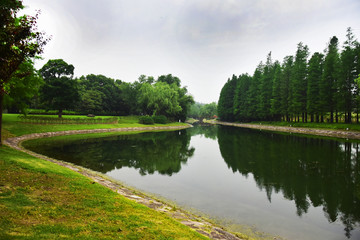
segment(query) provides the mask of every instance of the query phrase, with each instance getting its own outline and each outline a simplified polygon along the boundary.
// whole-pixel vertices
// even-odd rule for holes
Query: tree
[[[311,122],[315,121],[319,123],[319,113],[321,112],[320,105],[320,82],[323,71],[323,59],[324,55],[320,53],[316,52],[312,55],[312,56],[309,61],[308,73],[307,96],[307,111],[310,115]]]
[[[243,74],[239,76],[236,87],[235,91],[234,102],[234,113],[235,119],[239,120],[240,121],[249,121],[248,106],[248,99],[249,89],[251,81],[251,77],[247,74]]]
[[[290,106],[289,102],[291,102],[291,86],[290,81],[292,73],[293,63],[293,56],[286,56],[283,61],[282,66],[281,80],[280,89],[280,94],[281,98],[280,103],[280,113],[283,117],[284,120],[289,121],[290,121]]]
[[[18,17],[19,11],[24,8],[23,4],[21,0],[3,0],[0,4],[0,145],[2,144],[1,140],[2,118],[3,100],[5,95],[9,93],[13,85],[11,84],[12,76],[22,63],[27,60],[30,60],[42,53],[44,45],[48,42],[49,39],[44,39],[44,33],[36,31],[38,14],[34,16],[26,16],[26,15]]]
[[[299,114],[303,115],[302,116],[302,122],[307,121],[306,106],[307,74],[307,60],[309,53],[308,47],[301,42],[298,45],[297,52],[296,52],[292,75],[291,84],[292,82],[292,95],[291,108],[293,113],[297,115],[299,121]]]
[[[262,75],[260,79],[260,95],[259,114],[260,118],[264,120],[270,120],[271,112],[270,114],[271,104],[272,88],[273,82],[272,82],[274,75],[274,65],[272,61],[271,55],[271,51],[267,57],[266,63],[264,66]]]
[[[249,107],[248,108],[249,121],[256,120],[260,119],[260,87],[261,79],[263,72],[264,66],[262,62],[260,62],[260,63],[255,70],[249,88],[248,98],[247,103]]]
[[[157,82],[156,84],[152,85],[148,83],[144,83],[140,89],[140,96],[138,100],[143,107],[144,105],[144,113],[150,115],[164,115],[168,117],[174,116],[182,110],[179,104],[179,96],[177,91],[168,84],[164,82]]]
[[[11,78],[11,88],[7,95],[4,96],[4,108],[7,108],[9,112],[18,112],[19,110],[24,113],[26,113],[26,109],[34,96],[37,95],[40,87],[43,83],[43,81],[34,67],[32,62],[28,60],[22,63],[19,67],[13,74]]]
[[[320,103],[322,115],[326,113],[330,112],[330,123],[334,122],[334,114],[337,110],[337,101],[343,101],[339,97],[337,90],[338,83],[339,77],[340,62],[338,51],[338,40],[336,36],[332,37],[328,46],[327,53],[325,57],[324,64],[324,68],[320,85]]]
[[[216,102],[214,102],[207,104],[203,105],[200,111],[200,114],[201,118],[205,118],[210,119],[214,117],[216,114],[217,116],[217,106]]]
[[[351,123],[351,118],[354,102],[354,96],[353,92],[355,91],[355,79],[358,73],[356,67],[356,61],[357,63],[356,54],[356,45],[358,44],[352,32],[351,28],[348,28],[346,38],[341,55],[341,74],[339,78],[339,92],[340,96],[339,97],[341,110],[345,112],[345,123]]]
[[[282,73],[280,64],[277,61],[275,64],[275,71],[273,81],[272,95],[271,102],[271,107],[270,111],[274,120],[280,120],[281,118],[281,97],[282,99],[281,90],[281,75]]]
[[[235,120],[234,113],[234,98],[236,85],[237,81],[237,77],[233,74],[232,79],[228,79],[228,80],[223,87],[221,91],[218,103],[218,110],[219,118],[224,121],[233,121]]]
[[[65,109],[73,108],[76,102],[80,100],[77,81],[73,80],[73,76],[74,66],[70,64],[67,64],[64,60],[60,59],[54,60],[49,60],[39,71],[44,80],[45,84],[41,87],[40,92],[40,96],[41,100],[45,105],[47,109],[55,109],[59,110],[58,115],[60,119],[62,116],[62,111]]]
[[[86,108],[82,109],[83,111],[97,113],[117,114],[124,114],[128,113],[128,108],[125,103],[121,95],[121,90],[119,84],[121,85],[121,81],[119,79],[117,85],[115,80],[102,75],[89,74],[86,77],[82,76],[78,81],[80,85],[81,93],[82,96],[80,104],[84,107],[87,106],[81,103],[88,101],[85,97],[89,97],[93,99],[97,99],[97,103],[94,103],[99,107],[86,109]]]

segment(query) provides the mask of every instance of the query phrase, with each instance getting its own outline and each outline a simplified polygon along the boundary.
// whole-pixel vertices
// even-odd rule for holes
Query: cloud
[[[295,54],[297,44],[301,41],[308,45],[311,52],[323,50],[331,36],[337,35],[342,43],[347,27],[353,26],[355,35],[360,36],[360,2],[356,0],[304,0],[300,1],[276,0],[239,1],[235,0],[195,0],[191,1],[183,0],[131,0],[75,0],[24,0],[25,4],[38,9],[43,9],[39,26],[54,37],[46,48],[42,65],[50,58],[62,58],[75,66],[75,75],[94,74],[102,74],[127,81],[135,81],[140,74],[157,76],[170,73],[179,77],[198,101],[205,102],[216,101],[222,86],[232,74],[253,73],[257,64],[271,51],[274,59],[281,61],[286,55]]]

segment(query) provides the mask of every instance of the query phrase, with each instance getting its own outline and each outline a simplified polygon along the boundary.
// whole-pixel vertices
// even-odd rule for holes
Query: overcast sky
[[[50,59],[62,59],[75,66],[75,76],[98,74],[128,82],[133,82],[142,74],[156,77],[170,73],[180,78],[183,86],[186,86],[197,102],[208,103],[218,100],[221,88],[232,74],[253,73],[260,61],[265,61],[267,55],[271,50],[273,59],[282,61],[285,56],[295,54],[297,45],[300,41],[309,46],[310,52],[323,51],[332,36],[338,36],[340,43],[344,43],[347,27],[351,27],[356,37],[360,39],[360,0],[24,0],[24,5],[28,6],[25,12],[34,15],[36,9],[40,9],[39,28],[53,37],[45,48],[44,60],[36,62],[38,69]]]

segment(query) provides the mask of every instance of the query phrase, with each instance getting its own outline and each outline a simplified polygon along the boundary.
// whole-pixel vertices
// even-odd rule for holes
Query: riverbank
[[[218,121],[209,121],[210,123],[228,126],[233,126],[238,127],[255,129],[271,131],[283,132],[300,134],[321,136],[338,138],[353,139],[360,139],[360,131],[342,130],[329,129],[311,128],[297,127],[293,127],[290,123],[289,126],[279,126],[259,124],[254,124],[234,123]]]
[[[94,238],[106,238],[110,239],[119,237],[127,239],[204,239],[208,237],[212,239],[251,239],[245,236],[235,236],[199,217],[195,216],[169,205],[128,188],[98,173],[71,164],[46,157],[29,151],[21,147],[21,141],[35,138],[75,134],[135,131],[155,131],[181,129],[190,125],[181,126],[131,127],[100,129],[90,129],[36,133],[7,138],[4,142],[7,146],[0,147],[1,180],[0,185],[0,207],[2,212],[7,213],[0,216],[0,238],[4,239],[15,237],[46,239],[59,237],[83,239]],[[150,208],[140,207],[144,205]]]

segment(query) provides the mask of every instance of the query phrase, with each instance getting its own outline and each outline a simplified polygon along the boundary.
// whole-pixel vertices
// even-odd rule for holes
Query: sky
[[[323,52],[332,36],[337,36],[341,44],[345,41],[347,27],[351,27],[356,37],[360,40],[360,0],[354,0],[100,0],[23,0],[26,14],[35,15],[37,9],[41,11],[38,22],[38,28],[53,38],[45,47],[42,60],[37,60],[36,67],[40,68],[50,59],[62,59],[75,66],[75,76],[94,74],[100,74],[127,82],[134,82],[141,74],[157,77],[161,75],[171,74],[180,78],[182,85],[187,87],[189,93],[194,97],[195,101],[203,103],[217,102],[223,85],[233,74],[238,75],[247,73],[252,75],[260,61],[266,61],[266,57],[271,50],[273,60],[282,61],[285,56],[295,55],[297,45],[300,41],[308,46],[311,54],[315,52]]]

